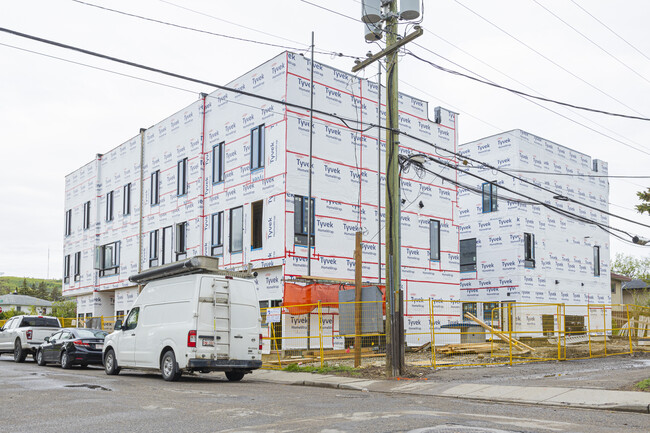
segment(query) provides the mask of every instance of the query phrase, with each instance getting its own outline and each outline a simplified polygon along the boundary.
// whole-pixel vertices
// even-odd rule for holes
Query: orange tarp
[[[338,291],[353,288],[353,286],[340,284],[321,284],[317,283],[304,286],[295,283],[285,282],[284,292],[283,307],[287,307],[290,315],[296,315],[307,314],[317,307],[319,301],[327,307],[338,308]],[[382,297],[385,302],[385,286],[379,286],[383,295]],[[364,287],[369,286],[367,283]]]

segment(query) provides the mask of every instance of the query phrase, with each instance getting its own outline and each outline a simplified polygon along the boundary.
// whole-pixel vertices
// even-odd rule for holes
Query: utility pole
[[[386,56],[387,127],[386,138],[386,221],[385,225],[386,247],[386,296],[387,302],[385,331],[387,356],[386,360],[387,376],[394,377],[402,375],[404,371],[404,334],[401,290],[400,253],[401,244],[400,233],[400,204],[399,155],[399,106],[398,83],[398,52],[400,47],[423,34],[423,30],[419,27],[411,34],[402,38],[398,37],[398,15],[397,0],[382,1],[383,10],[382,19],[386,24],[386,48],[354,66],[351,72],[356,72]],[[379,26],[375,26],[371,36],[376,34]],[[365,14],[366,5],[364,1],[361,12]],[[368,29],[370,26],[366,19],[362,17]]]

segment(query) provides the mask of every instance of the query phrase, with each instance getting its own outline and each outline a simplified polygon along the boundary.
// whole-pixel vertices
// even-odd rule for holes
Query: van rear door
[[[261,359],[259,348],[260,320],[259,305],[254,284],[250,281],[241,281],[233,280],[231,284],[230,297],[231,328],[230,349],[230,358],[236,360],[242,360]]]
[[[214,277],[204,277],[201,281],[201,286],[199,300],[197,327],[197,341],[196,347],[197,358],[208,359],[228,359],[230,351],[230,315],[228,281],[223,279],[219,279]]]

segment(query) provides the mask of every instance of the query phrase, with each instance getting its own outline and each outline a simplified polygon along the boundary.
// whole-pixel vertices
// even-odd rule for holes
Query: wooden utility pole
[[[354,256],[355,260],[355,320],[354,361],[354,367],[360,367],[361,363],[361,350],[362,340],[361,336],[362,332],[362,253],[362,232],[357,230],[355,237],[355,252]]]
[[[385,233],[386,239],[386,297],[387,303],[385,328],[387,358],[386,362],[387,376],[394,377],[402,375],[404,371],[404,355],[403,314],[400,294],[401,275],[400,250],[401,245],[400,232],[400,198],[399,163],[399,106],[398,83],[398,54],[399,48],[423,34],[423,30],[417,26],[414,32],[398,40],[398,9],[397,0],[391,0],[387,5],[385,17],[386,48],[354,66],[351,72],[356,72],[386,56],[387,125],[386,140],[386,197],[385,201],[386,211]]]

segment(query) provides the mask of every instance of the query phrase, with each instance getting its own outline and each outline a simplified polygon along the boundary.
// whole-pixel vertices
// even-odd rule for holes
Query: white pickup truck
[[[13,353],[15,362],[23,362],[28,354],[34,355],[37,349],[43,342],[45,337],[49,337],[53,333],[62,328],[57,317],[21,315],[15,316],[8,320],[0,330],[0,354],[5,353]]]

